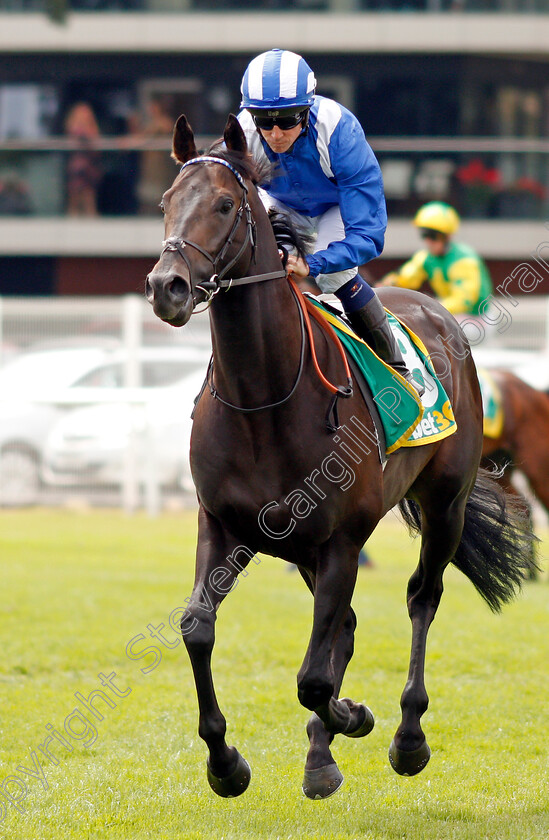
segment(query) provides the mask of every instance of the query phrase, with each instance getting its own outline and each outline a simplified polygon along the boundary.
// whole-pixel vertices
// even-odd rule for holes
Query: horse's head
[[[175,326],[182,326],[188,321],[196,305],[210,298],[217,289],[219,280],[229,272],[243,271],[250,262],[253,250],[253,224],[247,196],[249,182],[243,176],[242,165],[237,169],[234,162],[244,162],[247,155],[246,138],[235,115],[229,115],[223,137],[224,145],[210,155],[200,157],[196,148],[193,131],[183,114],[174,127],[172,157],[182,165],[180,173],[163,197],[161,205],[165,218],[165,238],[160,258],[146,280],[146,295],[158,317]]]

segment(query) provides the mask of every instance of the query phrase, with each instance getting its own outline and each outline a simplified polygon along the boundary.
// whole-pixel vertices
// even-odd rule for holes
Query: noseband
[[[192,290],[192,270],[190,261],[185,251],[187,246],[197,251],[211,263],[213,268],[213,273],[210,279],[197,284],[194,288],[203,292],[204,296],[203,302],[208,302],[222,289],[227,289],[234,285],[238,285],[272,279],[286,278],[285,271],[280,271],[234,279],[226,277],[231,269],[235,266],[249,244],[251,244],[253,258],[256,246],[256,228],[249,203],[247,199],[248,189],[244,180],[238,171],[226,160],[212,156],[201,156],[189,160],[182,165],[180,172],[191,165],[203,163],[214,163],[224,166],[232,172],[242,190],[242,195],[232,228],[217,255],[213,256],[198,244],[182,237],[170,237],[162,243],[161,257],[166,251],[177,251],[187,265]],[[218,265],[222,264],[232,243],[244,215],[246,220],[246,235],[242,244],[236,255],[218,273]],[[198,302],[195,298],[193,292],[193,300],[195,307]]]

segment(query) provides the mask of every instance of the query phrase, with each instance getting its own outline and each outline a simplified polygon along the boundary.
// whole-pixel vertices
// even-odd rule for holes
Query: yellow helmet
[[[419,228],[423,228],[433,230],[448,235],[452,235],[458,230],[460,223],[460,218],[456,211],[450,205],[443,202],[433,201],[422,206],[418,211],[413,221],[414,225]]]

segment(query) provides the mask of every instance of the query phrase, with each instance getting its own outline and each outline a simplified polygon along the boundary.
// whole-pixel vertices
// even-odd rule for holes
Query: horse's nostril
[[[145,291],[145,295],[148,300],[150,300],[154,297],[154,293],[150,282],[149,277],[146,278]]]
[[[172,297],[177,299],[181,299],[186,298],[189,292],[189,285],[187,281],[180,277],[176,275],[169,284],[168,289]]]

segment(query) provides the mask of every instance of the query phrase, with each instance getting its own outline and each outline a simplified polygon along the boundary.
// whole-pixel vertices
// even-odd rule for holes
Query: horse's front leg
[[[343,782],[343,778],[330,752],[330,744],[335,734],[342,733],[354,738],[368,734],[374,724],[373,716],[367,707],[347,699],[338,700],[339,691],[347,665],[352,657],[356,619],[350,605],[356,579],[358,556],[358,549],[352,549],[347,545],[345,551],[336,551],[332,544],[330,552],[319,561],[317,573],[310,581],[315,600],[312,634],[305,659],[298,675],[298,696],[301,703],[314,712],[307,727],[310,744],[305,770],[303,791],[311,799],[325,798],[335,792]]]
[[[211,672],[211,659],[215,638],[214,628],[217,608],[234,585],[238,575],[247,565],[253,556],[253,552],[230,537],[217,520],[201,508],[199,514],[199,526],[195,582],[192,594],[181,622],[182,635],[190,658],[195,680],[199,707],[199,735],[206,742],[209,752],[207,766],[209,786],[219,795],[225,797],[234,797],[244,792],[248,786],[251,775],[249,766],[236,749],[228,746],[225,739],[226,721],[218,705]]]
[[[335,733],[327,730],[326,725],[315,711],[307,723],[307,733],[310,743],[305,766],[303,789],[305,795],[312,799],[325,798],[335,792],[343,782],[343,778],[329,749]],[[374,716],[368,707],[344,697],[341,701],[331,699],[329,708],[335,708],[336,717],[343,720],[345,727],[342,731],[346,736],[355,738],[367,735],[374,727]],[[332,659],[332,669],[335,681],[333,698],[337,699],[346,668],[354,651],[354,636],[356,625],[356,617],[351,607],[334,644]],[[329,724],[333,730],[333,720],[330,716]],[[324,720],[329,720],[322,709]],[[342,702],[348,709],[341,709]]]

